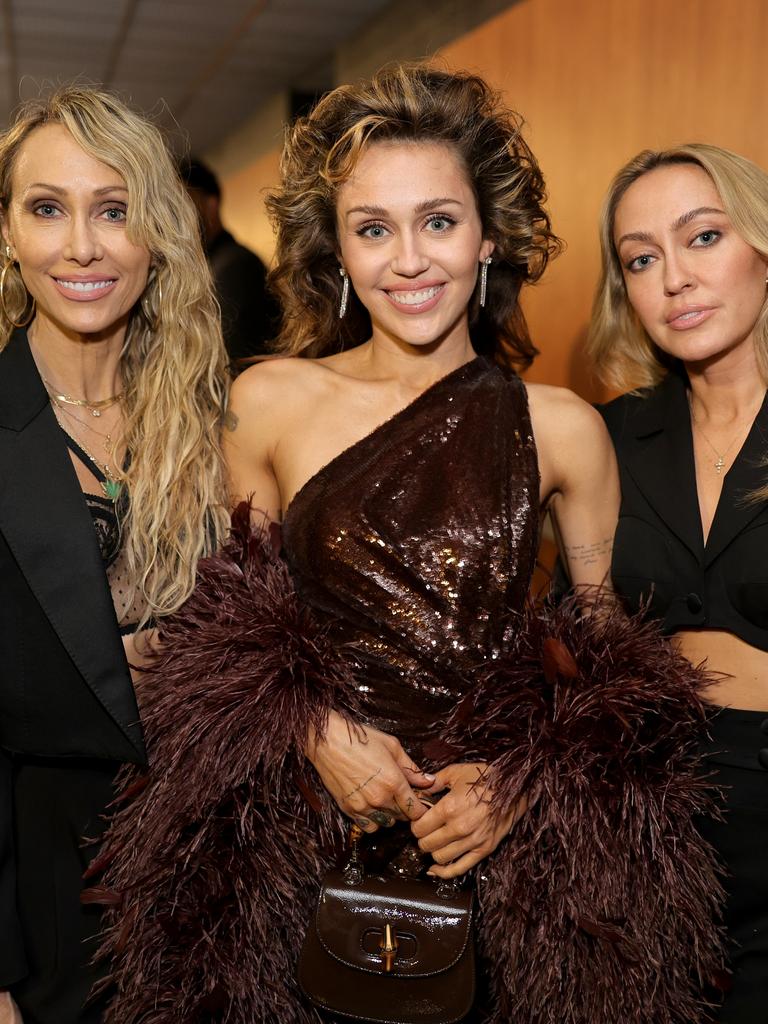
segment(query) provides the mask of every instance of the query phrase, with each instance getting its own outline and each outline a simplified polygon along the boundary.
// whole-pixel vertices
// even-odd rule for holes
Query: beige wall
[[[222,221],[240,242],[253,249],[268,264],[272,261],[274,250],[274,239],[264,206],[264,192],[279,182],[279,162],[282,139],[288,108],[286,95],[280,94],[255,113],[252,118],[222,144],[204,155],[217,174],[222,187]]]
[[[239,241],[253,250],[268,264],[272,261],[274,249],[274,239],[270,222],[267,217],[264,205],[264,192],[279,181],[280,148],[273,148],[254,160],[245,167],[223,178],[222,221],[233,232]]]
[[[550,267],[543,282],[525,300],[533,335],[542,352],[529,374],[531,379],[569,385],[593,400],[604,393],[591,382],[580,352],[598,267],[596,224],[601,198],[613,172],[639,149],[693,140],[713,142],[736,150],[768,167],[768,103],[765,77],[768,5],[764,0],[600,0],[522,0],[442,49],[441,54],[452,66],[477,70],[505,93],[507,101],[526,116],[530,140],[548,179],[555,230],[568,242],[567,252]],[[261,190],[276,181],[280,107],[277,103],[210,157],[224,178],[226,221],[235,233],[267,258],[271,256],[271,235],[263,214]],[[368,66],[376,62],[371,47],[382,25],[374,24],[362,40],[351,40],[337,56],[336,69],[353,74],[356,51]],[[413,37],[420,20],[401,19],[404,55],[413,56]],[[380,59],[389,59],[397,49],[389,35]],[[434,0],[450,14],[456,0]]]

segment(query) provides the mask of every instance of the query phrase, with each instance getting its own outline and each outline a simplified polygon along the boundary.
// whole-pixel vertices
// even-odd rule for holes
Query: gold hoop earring
[[[161,310],[163,298],[162,287],[159,275],[156,274],[152,282],[156,287],[157,297],[156,311],[153,313],[149,300],[148,289],[144,293],[140,301],[142,312],[151,330],[156,331],[160,325],[161,321]]]
[[[6,261],[0,274],[0,310],[5,318],[13,327],[18,328],[26,327],[31,321],[35,313],[36,304],[33,298],[27,318],[20,321],[14,321],[8,311],[5,298],[4,291],[7,273],[9,269],[13,264],[11,260]]]

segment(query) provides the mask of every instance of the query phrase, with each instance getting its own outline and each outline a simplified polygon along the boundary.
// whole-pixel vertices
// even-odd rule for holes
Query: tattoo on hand
[[[382,769],[380,767],[376,772],[346,795],[343,799],[347,800],[361,791],[381,773]]]
[[[382,827],[389,827],[393,825],[396,820],[394,816],[386,812],[378,810],[370,811],[370,817],[373,822]]]
[[[239,419],[231,410],[227,410],[224,415],[223,422],[224,427],[230,432],[235,432],[239,424]]]
[[[577,563],[584,567],[589,567],[610,556],[613,545],[613,537],[590,544],[565,545],[565,554],[570,564]]]

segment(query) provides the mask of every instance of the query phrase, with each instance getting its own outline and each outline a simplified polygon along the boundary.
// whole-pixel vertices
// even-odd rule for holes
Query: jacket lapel
[[[683,544],[701,561],[703,554],[703,539],[698,502],[692,441],[685,380],[672,371],[643,403],[633,420],[634,443],[627,459],[627,468],[636,484],[656,512]]]
[[[705,550],[705,566],[711,564],[740,532],[744,530],[755,517],[766,509],[765,499],[758,501],[750,500],[750,495],[768,483],[768,466],[765,459],[768,454],[768,394],[762,404],[739,455],[726,475]]]
[[[45,390],[29,350],[25,332],[17,331],[0,355],[0,528],[34,595],[86,683],[143,761],[144,749],[136,701],[92,521]]]

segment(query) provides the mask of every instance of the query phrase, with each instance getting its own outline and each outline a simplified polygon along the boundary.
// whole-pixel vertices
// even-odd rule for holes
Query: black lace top
[[[106,476],[76,441],[62,429],[68,447],[105,489],[104,495],[84,491],[84,497],[91,515],[110,588],[120,631],[123,635],[135,632],[144,611],[145,603],[138,589],[131,583],[123,550],[121,525],[127,513],[128,499],[127,491],[123,487],[114,500],[105,493],[109,484]]]

